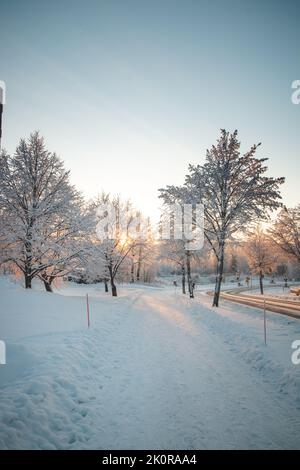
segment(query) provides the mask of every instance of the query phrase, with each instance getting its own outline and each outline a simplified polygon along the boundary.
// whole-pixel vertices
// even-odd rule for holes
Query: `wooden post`
[[[87,315],[87,319],[88,329],[90,326],[90,316],[89,305],[89,301],[88,294],[86,294],[86,301]]]
[[[266,346],[267,343],[266,328],[266,302],[264,298],[264,342]]]

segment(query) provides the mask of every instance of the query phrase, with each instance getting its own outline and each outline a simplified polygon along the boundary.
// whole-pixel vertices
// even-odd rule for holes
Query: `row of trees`
[[[251,278],[258,277],[261,293],[264,293],[264,279],[266,275],[273,283],[276,276],[285,279],[293,277],[300,279],[300,264],[297,252],[300,236],[300,213],[296,221],[294,215],[296,211],[300,211],[300,207],[295,209],[283,208],[273,223],[264,229],[262,225],[257,225],[253,227],[249,227],[242,238],[227,241],[224,259],[223,282],[234,281],[249,285]],[[205,283],[217,269],[217,260],[207,242],[200,252],[190,252],[190,258],[187,257],[187,252],[182,241],[166,242],[161,246],[161,265],[160,272],[164,275],[172,273],[181,276],[182,290],[183,294],[187,293],[186,284],[188,282],[187,267],[189,265],[192,280],[199,283],[202,278]],[[289,225],[293,219],[293,230],[286,230],[288,217]],[[279,236],[282,242],[278,243]]]
[[[260,276],[262,289],[263,275],[274,268],[274,253],[283,253],[300,264],[300,206],[294,209],[282,207],[280,191],[284,178],[273,178],[267,175],[266,158],[257,158],[256,153],[260,144],[252,146],[246,154],[241,154],[237,131],[231,134],[221,129],[221,134],[216,144],[206,153],[206,159],[202,165],[190,166],[183,186],[168,186],[159,191],[168,214],[171,204],[181,205],[190,204],[194,207],[201,202],[204,207],[204,229],[205,242],[202,250],[191,250],[185,240],[174,240],[154,241],[150,222],[137,212],[129,201],[122,201],[119,197],[103,193],[91,202],[85,202],[82,196],[70,182],[69,174],[60,158],[46,149],[43,139],[38,133],[33,133],[27,141],[21,140],[14,155],[10,156],[3,150],[1,154],[0,181],[0,225],[1,265],[13,265],[24,275],[25,287],[30,288],[34,278],[42,279],[47,290],[51,291],[55,279],[69,275],[76,276],[82,280],[102,280],[107,292],[110,286],[112,295],[117,296],[116,279],[124,279],[131,282],[153,280],[157,266],[166,262],[176,267],[181,273],[182,291],[193,297],[192,267],[209,263],[212,258],[216,273],[213,305],[218,306],[226,259],[230,246],[237,244],[244,252],[250,271]],[[111,203],[116,213],[127,212],[126,225],[119,226],[112,237],[99,236],[96,225],[105,219],[106,214],[99,214],[97,208]],[[260,224],[270,221],[270,214],[277,209],[281,209],[274,223],[264,232]],[[140,235],[139,228],[135,225],[138,219],[147,229],[147,237]],[[112,233],[113,229],[108,218],[105,222],[106,234]],[[199,221],[194,219],[195,230],[203,228],[198,226]],[[234,265],[233,254],[230,264]]]
[[[25,288],[31,288],[33,279],[38,278],[42,280],[47,291],[52,291],[52,284],[54,280],[72,273],[83,279],[99,279],[104,281],[106,290],[110,281],[112,296],[118,295],[115,280],[121,269],[128,269],[128,264],[136,265],[137,280],[149,273],[152,262],[148,246],[150,240],[129,239],[128,234],[129,227],[134,221],[134,211],[129,202],[123,203],[119,197],[113,197],[104,193],[94,201],[86,203],[82,196],[70,182],[69,174],[60,158],[46,149],[43,138],[37,133],[33,133],[27,141],[21,140],[13,156],[8,155],[4,150],[1,154],[0,181],[0,225],[1,265],[13,264],[24,276]],[[128,226],[117,234],[113,240],[96,237],[97,206],[110,202],[119,211],[130,208],[132,216],[128,221]],[[135,271],[131,266],[131,277]]]
[[[103,193],[88,205],[90,223],[88,233],[90,245],[87,251],[87,259],[84,268],[92,278],[97,276],[104,281],[106,291],[108,291],[108,280],[111,287],[112,295],[117,297],[116,279],[118,275],[122,278],[128,278],[126,274],[130,273],[130,282],[140,281],[143,275],[143,280],[151,279],[152,266],[154,261],[153,242],[151,235],[151,228],[149,220],[144,220],[141,214],[135,210],[130,201],[123,202],[119,196],[112,197],[108,194]],[[108,219],[106,211],[99,214],[99,209],[109,205],[112,207],[117,218]],[[136,224],[137,221],[144,224],[147,228],[147,237],[142,236],[141,232]],[[104,230],[103,234],[99,233],[96,226],[103,221]],[[126,214],[125,224],[118,223],[118,216]]]
[[[295,208],[289,209],[285,207],[280,211],[276,219],[270,227],[264,231],[261,226],[257,226],[255,230],[251,232],[247,240],[244,244],[249,266],[252,272],[259,274],[260,288],[261,294],[263,294],[263,279],[265,274],[274,272],[274,268],[281,264],[282,266],[290,260],[295,263],[300,267],[300,204]],[[287,273],[285,268],[284,276],[286,277]]]

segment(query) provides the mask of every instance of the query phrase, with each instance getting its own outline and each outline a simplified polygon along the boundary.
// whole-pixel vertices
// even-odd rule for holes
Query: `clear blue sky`
[[[287,177],[283,193],[287,205],[299,203],[300,107],[291,103],[291,82],[300,78],[300,1],[184,0],[142,0],[32,1],[0,0],[0,78],[7,84],[7,103],[5,107],[3,145],[12,153],[19,138],[38,128],[45,137],[47,145],[61,156],[72,173],[72,180],[89,198],[102,189],[130,197],[138,207],[153,216],[158,205],[156,188],[171,184],[182,184],[188,163],[203,162],[205,149],[215,142],[221,127],[230,130],[238,129],[244,152],[253,142],[263,142],[258,156],[269,156],[270,175]]]

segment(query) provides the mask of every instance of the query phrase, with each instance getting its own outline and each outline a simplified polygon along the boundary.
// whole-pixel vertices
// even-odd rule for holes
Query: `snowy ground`
[[[36,291],[30,292],[1,278],[0,338],[7,342],[7,366],[0,365],[0,448],[55,449],[140,449],[171,449],[300,448],[300,367],[291,363],[291,341],[300,338],[300,321],[268,312],[268,347],[263,346],[262,310],[225,302],[219,310],[210,308],[211,299],[205,294],[205,289],[197,292],[194,302],[172,288],[142,287],[122,287],[118,299],[102,293],[102,286],[63,286],[54,294]],[[86,326],[85,293],[89,292],[91,307],[91,329]]]

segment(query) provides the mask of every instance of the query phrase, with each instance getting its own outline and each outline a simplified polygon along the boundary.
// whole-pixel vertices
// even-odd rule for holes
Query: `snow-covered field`
[[[7,365],[0,365],[0,448],[25,449],[171,449],[300,448],[300,367],[291,363],[291,342],[300,338],[300,321],[268,312],[268,345],[264,346],[262,311],[223,301],[219,310],[210,308],[211,300],[203,290],[198,290],[194,301],[167,287],[126,286],[119,288],[119,298],[113,298],[103,292],[102,286],[63,285],[54,295],[41,291],[26,291],[3,277],[0,281],[1,308],[0,319],[0,339],[7,342]],[[90,297],[91,328],[87,328],[85,305],[85,293]]]

